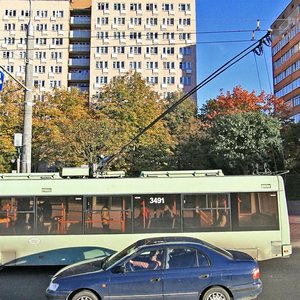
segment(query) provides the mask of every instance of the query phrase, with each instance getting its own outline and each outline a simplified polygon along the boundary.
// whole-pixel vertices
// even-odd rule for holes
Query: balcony
[[[75,44],[71,44],[70,47],[70,52],[89,52],[90,50],[90,45],[85,45]]]
[[[90,59],[86,58],[76,58],[72,59],[69,59],[69,66],[73,66],[76,67],[80,66],[87,67],[90,65]]]
[[[70,33],[70,38],[81,39],[89,39],[91,35],[91,31],[89,30],[71,30]]]
[[[68,76],[68,80],[75,81],[88,81],[89,79],[89,72],[76,72],[72,73],[69,73]]]
[[[88,16],[73,16],[75,17],[71,17],[70,20],[71,25],[89,25],[91,22],[91,18]]]

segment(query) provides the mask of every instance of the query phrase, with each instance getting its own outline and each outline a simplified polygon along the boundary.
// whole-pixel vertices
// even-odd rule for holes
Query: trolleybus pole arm
[[[151,128],[159,121],[165,117],[168,114],[173,111],[176,107],[201,88],[239,61],[252,52],[257,53],[257,51],[262,51],[263,44],[269,46],[270,42],[270,37],[271,31],[269,30],[263,37],[258,40],[253,44],[242,51],[224,64],[205,79],[188,92],[182,97],[168,108],[160,115],[144,128],[133,138],[127,143],[116,153],[110,156],[104,158],[101,170],[103,172],[107,168],[110,163],[124,152],[127,148],[129,146],[134,142],[139,139],[141,135],[142,135]]]

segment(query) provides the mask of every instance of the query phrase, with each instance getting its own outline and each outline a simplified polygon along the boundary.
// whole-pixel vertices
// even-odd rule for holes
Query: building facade
[[[282,98],[285,102],[289,104],[291,108],[291,118],[296,122],[300,122],[300,21],[300,0],[293,0],[284,10],[271,26],[272,32],[272,53],[273,73],[274,93],[278,98]]]
[[[34,28],[34,85],[39,95],[56,87],[78,88],[82,91],[87,91],[91,97],[97,95],[104,84],[108,83],[113,77],[123,75],[129,72],[140,72],[145,81],[165,98],[175,91],[189,92],[196,84],[196,0],[166,0],[162,1],[154,0],[108,0],[104,1],[86,0],[1,0],[0,15],[0,22],[2,31],[1,42],[0,64],[18,79],[25,79],[26,41],[26,31],[31,11],[31,17]]]

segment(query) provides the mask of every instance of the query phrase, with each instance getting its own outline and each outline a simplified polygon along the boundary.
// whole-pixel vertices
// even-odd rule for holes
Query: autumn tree
[[[212,120],[215,116],[220,115],[227,115],[239,113],[244,112],[256,112],[261,111],[270,116],[276,117],[281,120],[287,120],[290,110],[290,109],[284,102],[284,101],[271,94],[267,95],[264,91],[257,96],[254,91],[250,92],[244,90],[241,86],[237,86],[233,88],[232,94],[229,90],[224,94],[223,92],[215,99],[210,100],[202,107],[201,112],[202,119],[208,122]]]
[[[10,81],[6,81],[3,90],[0,94],[0,159],[0,172],[10,172],[12,168],[16,168],[13,162],[16,161],[17,155],[17,150],[14,146],[14,133],[22,133],[23,120],[24,98],[24,94],[23,90],[17,85]]]
[[[289,109],[282,101],[271,95],[267,95],[263,92],[256,96],[255,92],[250,93],[238,86],[233,89],[233,92],[222,93],[215,99],[209,100],[201,111],[201,118],[206,126],[207,141],[206,145],[210,145],[207,155],[207,159],[220,168],[226,169],[231,173],[249,173],[252,165],[258,164],[262,168],[265,162],[271,164],[276,169],[275,160],[282,148],[282,141],[280,135],[282,124],[288,117]]]
[[[114,147],[112,144],[111,149],[107,149],[103,154],[108,156],[115,153],[116,149],[120,150],[125,145],[133,139],[153,121],[158,116],[162,113],[166,106],[166,104],[154,90],[151,86],[147,85],[145,81],[138,72],[115,78],[100,91],[100,98],[94,103],[99,117],[104,116],[108,118],[112,123],[111,128],[114,132],[113,135]],[[132,173],[140,172],[141,169],[159,169],[167,164],[168,158],[170,154],[170,148],[173,143],[173,139],[169,132],[166,122],[161,120],[126,148],[126,155],[120,156],[118,160],[114,162],[114,168],[124,167]]]

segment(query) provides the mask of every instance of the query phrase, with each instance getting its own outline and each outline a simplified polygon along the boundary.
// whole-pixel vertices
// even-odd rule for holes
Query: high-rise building
[[[136,71],[141,73],[142,77],[159,92],[165,97],[176,91],[189,92],[196,84],[196,0],[165,0],[161,1],[153,0],[108,0],[104,1],[82,0],[1,0],[0,15],[1,36],[0,49],[0,64],[16,77],[20,79],[25,79],[26,41],[26,30],[30,15],[34,26],[34,85],[39,93],[58,87],[76,87],[83,91],[89,92],[90,97],[97,95],[101,86],[109,82],[113,77]]]
[[[271,26],[272,32],[272,51],[273,71],[274,93],[278,98],[282,98],[285,102],[289,104],[291,108],[291,117],[296,122],[300,122],[300,25],[299,21],[300,17],[300,0],[293,0],[283,11]]]

